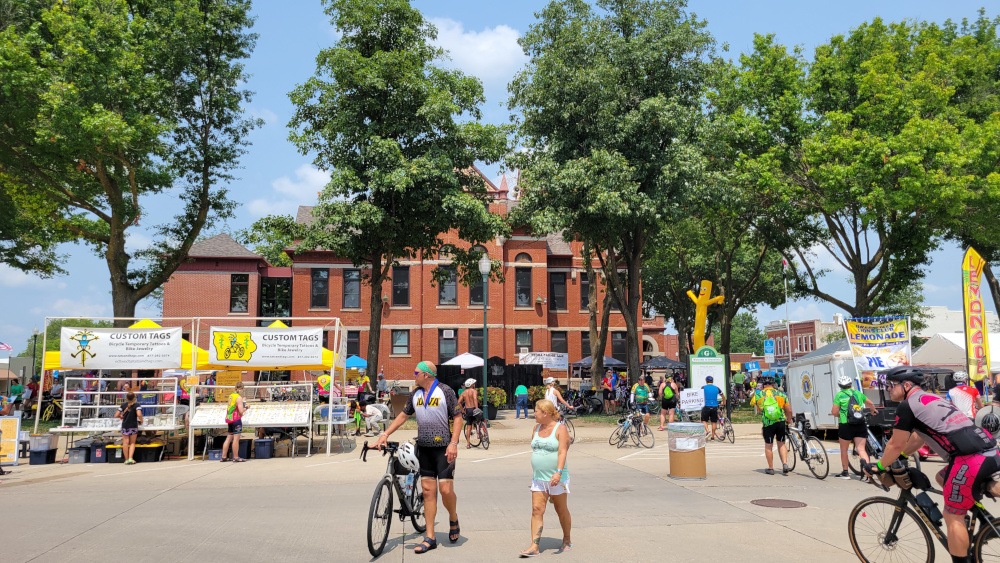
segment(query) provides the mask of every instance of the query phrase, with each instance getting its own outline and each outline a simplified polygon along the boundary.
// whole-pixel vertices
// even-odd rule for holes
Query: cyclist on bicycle
[[[838,417],[838,436],[840,448],[840,454],[843,471],[835,477],[842,479],[850,479],[849,466],[848,460],[850,447],[852,442],[863,463],[868,463],[869,460],[865,445],[868,431],[867,425],[863,419],[858,423],[848,419],[848,410],[852,398],[864,408],[874,411],[874,404],[860,390],[854,389],[854,379],[846,374],[841,374],[837,381],[840,390],[834,397],[831,415]]]
[[[953,375],[953,380],[957,385],[946,393],[946,398],[964,414],[970,418],[975,419],[977,411],[983,408],[983,398],[975,387],[969,386],[968,381],[969,377],[966,371],[956,371]]]
[[[643,423],[648,425],[650,414],[648,401],[652,393],[650,386],[644,380],[640,379],[631,389],[630,400],[635,406],[636,410],[643,414]]]
[[[925,371],[907,366],[899,366],[886,373],[886,382],[892,401],[899,401],[893,433],[880,460],[864,465],[865,472],[871,475],[882,472],[903,453],[910,454],[917,451],[924,442],[947,461],[947,466],[937,474],[937,483],[942,486],[945,503],[944,519],[947,527],[948,547],[954,563],[972,562],[969,553],[969,539],[965,519],[966,512],[982,497],[983,487],[1000,468],[1000,459],[994,439],[947,400],[923,390]]]
[[[555,377],[547,377],[544,381],[546,388],[544,398],[550,401],[558,408],[560,404],[566,407],[571,413],[573,409],[569,403],[563,398],[562,394],[557,385]]]
[[[476,381],[474,378],[469,378],[464,383],[464,389],[458,398],[459,405],[462,409],[465,426],[465,435],[467,443],[467,449],[472,448],[470,436],[473,425],[476,422],[474,414],[478,406],[478,391],[475,387]]]

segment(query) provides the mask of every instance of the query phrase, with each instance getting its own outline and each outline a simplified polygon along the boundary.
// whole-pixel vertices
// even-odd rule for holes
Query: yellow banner
[[[910,339],[907,320],[903,318],[877,318],[873,319],[845,319],[845,331],[859,372],[881,372],[902,365],[910,365]]]
[[[981,289],[982,274],[985,263],[981,257],[974,249],[970,247],[963,258],[962,270],[963,284],[963,295],[967,364],[967,369],[970,379],[974,381],[984,380],[990,373],[990,360],[989,355],[988,332]]]

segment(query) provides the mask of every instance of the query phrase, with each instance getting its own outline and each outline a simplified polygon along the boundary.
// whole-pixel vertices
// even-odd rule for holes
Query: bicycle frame
[[[383,476],[383,479],[388,477],[391,483],[396,496],[401,500],[401,507],[396,511],[401,522],[412,515],[414,508],[409,497],[400,485],[397,477],[401,476],[395,472],[395,460],[396,462],[395,450],[388,447],[382,450],[382,456],[388,456],[386,472]],[[378,449],[369,447],[365,441],[362,451],[362,461],[366,462],[367,452],[371,450],[376,450]],[[419,486],[422,495],[422,486],[419,474],[414,473],[414,492]]]
[[[909,490],[902,490],[895,504],[901,508],[894,513],[883,542],[888,545],[898,540],[897,533],[905,515],[903,508],[909,505],[944,548],[948,549],[948,539],[944,530],[927,516],[917,503],[915,495]],[[969,519],[967,531],[969,539],[969,548],[971,553],[973,542],[976,522],[979,522],[981,528],[990,527],[1000,537],[1000,533],[992,523],[992,516],[985,508],[980,501],[976,501],[971,511],[973,518]],[[924,491],[943,496],[943,492],[932,487]]]

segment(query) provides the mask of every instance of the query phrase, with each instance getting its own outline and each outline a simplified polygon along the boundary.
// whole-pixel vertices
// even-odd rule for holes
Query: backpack
[[[674,396],[674,391],[669,382],[664,386],[662,395],[664,399],[672,399]]]
[[[237,399],[240,396],[236,393],[231,393],[229,403],[227,410],[227,415],[224,421],[228,424],[232,424],[242,419],[237,404]]]
[[[855,425],[866,424],[864,413],[864,403],[858,401],[857,392],[852,390],[849,395],[849,401],[847,407],[846,417],[849,424]]]
[[[764,417],[772,421],[777,422],[784,420],[784,410],[778,403],[776,398],[777,390],[771,389],[761,391],[763,399],[760,404]]]

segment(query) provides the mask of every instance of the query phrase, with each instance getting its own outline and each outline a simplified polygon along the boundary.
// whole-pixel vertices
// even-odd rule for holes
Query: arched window
[[[515,263],[531,263],[532,261],[530,255],[522,252],[518,254],[515,258]]]

